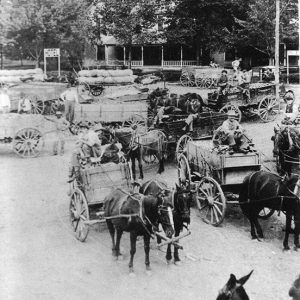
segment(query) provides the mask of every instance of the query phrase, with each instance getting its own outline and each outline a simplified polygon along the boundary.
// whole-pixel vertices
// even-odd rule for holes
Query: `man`
[[[31,103],[29,98],[27,97],[26,96],[24,92],[21,92],[20,97],[20,99],[18,105],[18,113],[23,114],[21,113],[28,114],[31,112]]]
[[[223,95],[227,94],[226,93],[226,89],[228,86],[228,81],[227,70],[223,70],[221,73],[220,79],[219,77],[217,84],[218,86],[218,95],[222,94]]]
[[[194,96],[186,102],[188,116],[186,120],[185,121],[186,125],[183,128],[184,131],[188,130],[186,129],[188,128],[190,132],[193,131],[193,121],[197,119],[198,118],[198,114],[202,112],[202,106],[200,100]]]
[[[298,106],[295,103],[295,98],[294,93],[292,90],[288,90],[285,94],[284,96],[284,100],[286,104],[285,112],[283,122],[282,120],[282,124],[289,125],[291,125],[295,121],[299,114],[298,110]]]
[[[69,126],[70,125],[68,121],[63,117],[62,118],[62,113],[61,111],[57,111],[56,114],[56,118],[54,119],[44,116],[46,117],[44,118],[54,123],[56,131],[55,132],[55,136],[53,146],[53,155],[57,155],[58,153],[59,143],[60,145],[60,155],[63,155],[64,153],[65,137],[65,133]]]
[[[65,110],[65,116],[66,120],[70,123],[73,123],[74,117],[75,103],[77,103],[79,102],[78,98],[78,94],[76,88],[72,87],[70,83],[68,83],[67,88],[67,90],[63,92],[60,96],[60,98],[64,100]]]
[[[250,81],[249,75],[246,69],[244,69],[241,73],[240,70],[237,74],[238,84],[237,88],[241,91],[242,91],[244,98],[249,101],[250,99],[250,93],[249,89]]]
[[[0,113],[9,113],[11,108],[10,97],[9,99],[8,90],[5,86],[0,92]]]
[[[235,120],[236,115],[235,111],[231,110],[229,110],[227,114],[228,115],[228,119],[224,121],[219,130],[224,135],[221,139],[222,144],[230,145],[229,146],[229,153],[231,156],[234,152],[239,150],[244,153],[247,153],[249,149],[249,145],[243,141],[241,139],[243,135],[244,130],[236,119]]]
[[[235,57],[237,58],[233,61],[232,62],[232,66],[234,71],[237,72],[240,65],[240,62],[243,60],[240,58]]]

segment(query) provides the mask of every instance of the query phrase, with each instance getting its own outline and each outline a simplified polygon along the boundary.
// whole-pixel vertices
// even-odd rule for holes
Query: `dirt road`
[[[111,256],[111,247],[109,234],[104,226],[92,229],[85,243],[80,243],[74,238],[69,224],[68,215],[67,177],[68,163],[74,140],[71,136],[65,156],[50,156],[50,141],[47,137],[42,156],[34,159],[21,159],[15,156],[8,146],[0,145],[0,175],[1,179],[0,226],[0,299],[180,299],[200,299],[206,300],[215,299],[218,291],[226,282],[231,272],[241,277],[254,268],[254,273],[246,285],[246,289],[251,299],[265,300],[288,299],[288,289],[293,281],[300,272],[300,252],[282,252],[282,218],[275,216],[262,223],[265,230],[265,242],[251,241],[248,221],[242,216],[239,207],[229,207],[225,221],[221,226],[216,228],[203,223],[197,215],[196,209],[192,211],[191,235],[181,241],[184,249],[180,252],[183,263],[179,266],[166,264],[164,251],[155,250],[155,242],[151,244],[153,249],[150,253],[152,276],[145,274],[143,242],[139,241],[135,261],[136,278],[128,277],[129,243],[128,234],[124,234],[122,241],[124,260],[115,262]],[[258,121],[243,124],[259,149],[271,158],[272,145],[270,140],[275,122],[266,124]],[[178,177],[175,165],[168,165],[166,172],[160,177],[173,186]],[[147,169],[145,179],[157,177],[155,166]]]

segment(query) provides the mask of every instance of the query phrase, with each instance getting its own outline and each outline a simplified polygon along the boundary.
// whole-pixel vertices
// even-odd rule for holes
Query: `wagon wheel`
[[[274,121],[276,117],[280,111],[280,107],[279,100],[277,100],[275,96],[267,96],[261,100],[258,107],[258,113],[263,122],[267,122]]]
[[[144,130],[142,129],[146,129],[146,121],[144,117],[138,114],[132,114],[129,119],[124,121],[122,125],[124,127],[136,127],[138,132],[143,132]]]
[[[191,141],[192,141],[192,139],[189,135],[185,134],[186,135],[182,135],[179,139],[177,143],[175,152],[175,156],[178,162],[178,160],[179,156],[183,153],[185,149],[188,142]]]
[[[178,177],[179,185],[182,186],[186,186],[190,185],[191,181],[191,172],[188,160],[184,154],[181,154],[178,158],[177,168],[178,172]]]
[[[236,120],[237,118],[238,122],[241,122],[242,114],[240,110],[237,106],[234,105],[229,103],[222,107],[219,111],[220,113],[224,113],[226,114],[231,110],[235,111],[236,115]]]
[[[210,224],[214,226],[218,226],[223,220],[225,215],[226,207],[226,199],[223,192],[221,187],[216,180],[210,177],[203,177],[197,186],[196,199],[197,206],[199,210],[202,220],[206,223]]]
[[[182,74],[180,78],[180,83],[181,81],[182,86],[189,86],[190,78],[189,74],[185,73],[183,74]]]
[[[99,85],[101,86],[95,86],[91,88],[91,94],[94,96],[100,96],[102,93],[104,89],[103,85]]]
[[[79,95],[84,95],[82,94],[89,95],[90,93],[90,86],[89,84],[85,82],[81,82],[77,87],[77,91]]]
[[[200,88],[204,87],[202,85],[204,78],[200,77],[196,77],[195,80],[195,85]]]
[[[80,189],[75,188],[72,192],[70,198],[69,210],[70,212],[70,221],[73,229],[75,233],[75,237],[80,241],[83,242],[86,240],[89,230],[89,226],[84,222],[89,220],[89,211],[87,202],[85,197],[83,193]]]
[[[212,78],[206,77],[208,78],[205,78],[203,83],[203,87],[208,89],[211,88],[212,84]]]
[[[31,113],[34,114],[43,114],[45,107],[44,101],[42,100],[38,100],[37,96],[36,96],[29,98],[31,105]]]
[[[41,140],[42,136],[41,132],[37,129],[33,128],[24,128],[20,130],[16,133],[16,134],[13,141],[13,150],[20,156],[24,158],[28,158],[37,157],[39,154],[43,145],[42,141]]]
[[[274,209],[264,208],[259,212],[258,216],[260,219],[264,219],[265,220],[272,216],[273,215],[275,211]]]

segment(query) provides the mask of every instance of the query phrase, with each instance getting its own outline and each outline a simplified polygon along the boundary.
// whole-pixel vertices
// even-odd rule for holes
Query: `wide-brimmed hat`
[[[99,123],[94,126],[94,131],[96,132],[104,129],[104,128],[101,123]]]
[[[58,115],[62,115],[62,112],[60,111],[56,111],[56,113],[54,114]]]
[[[234,110],[230,110],[227,112],[227,116],[231,116],[235,117],[236,116],[236,112]]]
[[[226,73],[227,74],[228,73],[227,70],[222,70],[221,74],[222,73]]]

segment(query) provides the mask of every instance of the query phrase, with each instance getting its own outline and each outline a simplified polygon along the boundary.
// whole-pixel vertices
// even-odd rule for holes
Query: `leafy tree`
[[[101,35],[110,35],[116,38],[119,43],[129,48],[129,63],[131,67],[131,48],[133,44],[137,44],[152,43],[158,40],[161,36],[155,27],[165,13],[164,1],[156,0],[151,1],[147,0],[94,0],[94,9],[90,26],[91,28],[89,37],[92,42],[96,43],[100,40],[101,43]]]

